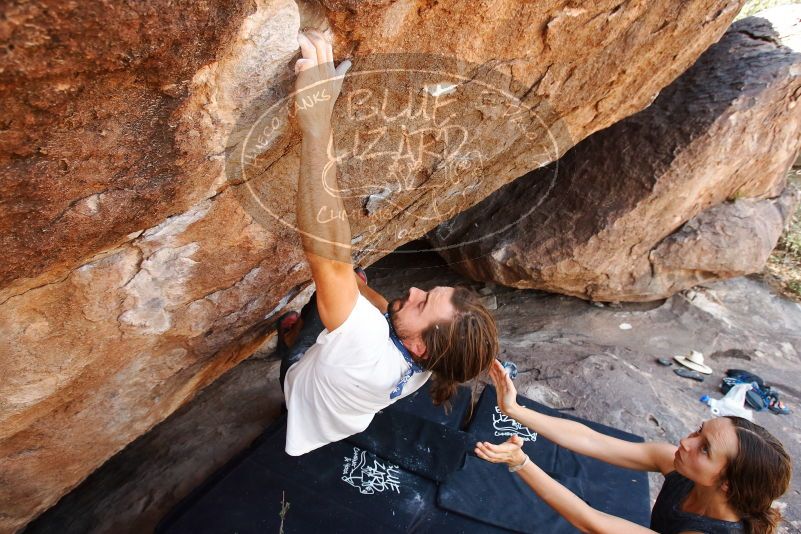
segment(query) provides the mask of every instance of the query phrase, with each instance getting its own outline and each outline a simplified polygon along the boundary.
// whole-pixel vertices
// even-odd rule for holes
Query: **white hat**
[[[714,371],[711,368],[704,364],[704,357],[702,353],[693,349],[687,357],[680,355],[674,356],[674,359],[680,364],[704,374],[710,374]]]

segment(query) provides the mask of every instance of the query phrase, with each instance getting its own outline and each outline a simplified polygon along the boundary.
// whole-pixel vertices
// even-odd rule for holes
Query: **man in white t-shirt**
[[[333,145],[331,115],[350,61],[344,61],[335,70],[331,44],[322,34],[312,31],[298,36],[302,57],[296,64],[296,115],[302,136],[297,205],[297,224],[317,291],[291,332],[283,332],[279,322],[279,341],[284,350],[281,375],[288,412],[286,453],[297,456],[365,430],[376,412],[420,388],[430,377],[432,398],[439,404],[448,400],[460,383],[471,380],[489,368],[498,351],[497,330],[491,314],[481,305],[476,294],[464,288],[436,287],[428,291],[410,287],[405,296],[390,303],[354,274],[351,258],[351,230],[337,184]],[[290,350],[286,341],[297,336],[301,337]],[[320,212],[329,215],[318,219]]]

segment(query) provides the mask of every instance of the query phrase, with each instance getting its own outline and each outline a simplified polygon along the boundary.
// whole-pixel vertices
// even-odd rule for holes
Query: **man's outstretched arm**
[[[322,34],[313,31],[298,36],[303,57],[296,62],[296,113],[302,136],[299,179],[296,212],[303,247],[309,263],[317,291],[317,305],[321,320],[329,331],[336,329],[345,321],[352,311],[359,293],[352,269],[351,252],[351,231],[337,183],[331,120],[334,105],[339,94],[345,73],[351,62],[343,62],[334,70],[332,46]]]

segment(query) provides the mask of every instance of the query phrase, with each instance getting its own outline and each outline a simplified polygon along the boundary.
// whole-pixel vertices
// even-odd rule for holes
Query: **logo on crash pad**
[[[377,457],[357,447],[353,447],[353,456],[344,458],[343,473],[342,480],[351,486],[358,489],[361,494],[370,495],[387,491],[400,493],[400,468],[396,465],[379,461]]]
[[[533,432],[528,428],[524,426],[515,420],[510,418],[501,412],[497,405],[493,417],[494,436],[504,436],[509,437],[516,435],[525,441],[536,441],[537,437],[537,433]]]

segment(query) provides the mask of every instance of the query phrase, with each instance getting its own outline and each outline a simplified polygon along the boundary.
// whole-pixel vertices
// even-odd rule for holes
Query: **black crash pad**
[[[505,416],[498,409],[495,389],[489,385],[484,391],[468,428],[469,433],[478,441],[502,442],[515,433],[524,439],[524,450],[535,463],[595,508],[645,526],[650,523],[650,506],[647,473],[612,466],[598,460],[579,455],[556,445]],[[576,530],[560,517],[514,474],[509,473],[505,466],[488,463],[471,456],[463,468],[441,485],[438,496],[438,505],[443,508],[470,516],[488,523],[520,532],[576,532]],[[578,421],[604,434],[629,441],[643,442],[641,437],[606,426],[567,415],[520,396],[517,400],[526,407],[557,417]]]
[[[278,532],[281,521],[279,515],[283,501],[290,504],[284,520],[284,533],[344,532],[408,532],[424,511],[424,503],[433,502],[436,489],[434,482],[404,471],[371,453],[344,441],[333,443],[299,457],[288,456],[284,451],[286,422],[284,418],[270,429],[240,462],[202,492],[190,498],[178,513],[164,521],[158,531],[174,533]]]
[[[430,396],[430,382],[427,382],[415,392],[401,399],[387,408],[391,411],[405,413],[457,430],[464,423],[471,405],[472,393],[468,387],[460,386],[449,404],[447,411],[444,406],[434,406]]]
[[[470,435],[455,429],[404,412],[392,410],[384,410],[375,416],[368,429],[346,439],[351,443],[363,449],[371,451],[410,472],[438,482],[443,482],[462,467],[467,453],[473,450],[475,441]]]
[[[412,532],[434,505],[436,490],[435,482],[406,470],[347,440],[333,443],[299,457],[285,454],[286,420],[282,419],[268,429],[251,448],[216,474],[188,497],[162,521],[157,530],[164,533],[277,532],[281,522],[279,515],[282,501],[291,503],[283,521],[286,534],[328,532]],[[471,394],[467,388],[460,388],[448,411],[433,405],[426,384],[416,392],[391,405],[385,412],[396,415],[391,421],[423,422],[419,427],[436,434],[442,431],[456,432],[470,406]],[[441,447],[441,441],[431,440],[434,447]],[[375,427],[385,432],[380,419]],[[367,442],[375,441],[368,436],[362,436]],[[429,463],[436,470],[438,465]]]
[[[540,521],[530,522],[535,507],[522,498],[489,507],[476,505],[459,513],[460,502],[468,502],[474,493],[491,500],[510,490],[502,485],[504,481],[517,484],[504,468],[464,454],[476,440],[499,442],[506,438],[494,433],[508,431],[509,423],[495,413],[495,391],[487,387],[467,428],[474,436],[459,431],[470,405],[470,391],[463,387],[450,413],[432,405],[427,386],[384,410],[363,436],[331,444],[297,458],[285,454],[285,418],[270,427],[256,443],[191,494],[160,523],[158,533],[279,532],[282,502],[290,503],[282,525],[286,534],[371,532],[443,533],[509,533],[501,524],[521,532],[520,517],[537,526],[532,532],[567,533],[571,527],[549,509],[534,514]],[[584,459],[538,438],[525,446],[531,458],[559,477],[597,508],[647,525],[649,512],[647,476]],[[405,446],[388,433],[402,436],[405,431],[416,438],[405,441],[407,447],[437,451],[422,462],[418,474],[387,459],[398,456],[397,451],[380,449]],[[479,483],[458,479],[485,470],[491,474]],[[633,440],[639,438],[592,423],[594,429]],[[521,398],[524,405],[563,417],[560,413]],[[481,510],[501,510],[501,518],[482,515]],[[602,489],[592,487],[596,476],[603,478]],[[445,478],[437,497],[437,478]],[[482,492],[491,479],[493,492]],[[521,494],[529,488],[519,487]]]

